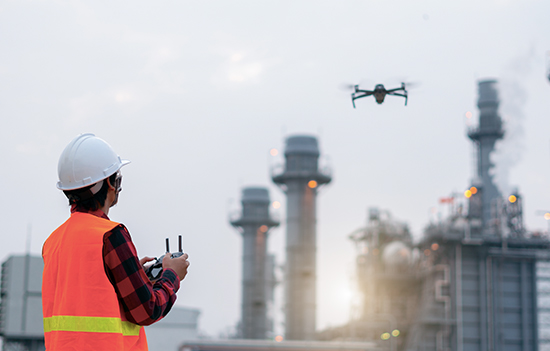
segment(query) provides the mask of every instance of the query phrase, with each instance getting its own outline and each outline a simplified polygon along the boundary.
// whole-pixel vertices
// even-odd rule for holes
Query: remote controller
[[[151,265],[145,268],[145,271],[149,279],[152,281],[159,279],[162,274],[163,270],[162,262],[164,255],[159,258],[155,258],[156,261]],[[182,235],[178,236],[179,247],[179,251],[171,254],[171,257],[174,258],[179,257],[183,255],[182,242]],[[169,238],[166,238],[166,253],[170,252],[169,245]]]

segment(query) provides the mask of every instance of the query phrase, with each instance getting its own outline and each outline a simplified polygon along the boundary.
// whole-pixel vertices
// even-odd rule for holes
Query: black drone
[[[354,85],[354,92],[351,94],[353,107],[355,108],[355,100],[361,98],[372,95],[374,95],[375,99],[378,104],[382,104],[384,101],[386,95],[392,95],[405,97],[405,106],[407,105],[407,101],[408,97],[406,88],[405,87],[405,83],[401,83],[401,87],[393,89],[386,90],[383,84],[377,84],[373,90],[365,90],[359,89],[359,85]],[[402,93],[397,92],[402,90]]]

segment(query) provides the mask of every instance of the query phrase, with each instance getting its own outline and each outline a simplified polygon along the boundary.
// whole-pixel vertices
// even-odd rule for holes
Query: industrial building
[[[3,339],[3,351],[21,350],[26,351],[38,351],[45,350],[44,341],[41,288],[42,282],[43,261],[41,256],[28,255],[14,255],[7,258],[2,264],[0,290],[0,335]]]
[[[477,177],[465,194],[468,204],[467,214],[457,208],[447,221],[429,226],[418,247],[425,253],[423,263],[430,273],[423,281],[421,312],[431,311],[431,316],[444,319],[444,323],[436,326],[422,326],[419,321],[413,327],[408,342],[409,347],[428,347],[428,343],[434,347],[459,350],[547,350],[550,346],[547,333],[549,328],[547,305],[549,276],[548,266],[550,242],[547,237],[527,232],[523,225],[522,197],[517,191],[512,194],[501,194],[493,182],[491,173],[492,165],[490,159],[496,141],[505,135],[498,111],[499,101],[496,80],[479,81],[479,126],[468,133],[477,148]],[[430,284],[435,287],[436,298],[428,302],[429,294],[426,288]]]
[[[468,136],[475,144],[477,171],[471,187],[463,194],[454,194],[449,198],[444,199],[450,208],[450,217],[428,225],[420,242],[414,245],[405,226],[389,216],[383,216],[376,208],[370,211],[367,226],[349,235],[358,248],[357,265],[357,280],[363,299],[359,315],[345,325],[320,332],[319,339],[328,340],[340,337],[356,340],[376,340],[388,350],[418,351],[550,350],[550,242],[547,236],[529,232],[523,227],[521,193],[502,194],[493,182],[491,157],[496,141],[504,137],[502,122],[498,112],[499,100],[496,80],[479,81],[479,127],[468,130]]]
[[[148,344],[150,350],[164,350],[171,351],[178,350],[178,348],[184,340],[193,340],[199,338],[198,320],[201,312],[198,309],[185,307],[173,306],[170,312],[160,321],[149,326],[145,327]]]

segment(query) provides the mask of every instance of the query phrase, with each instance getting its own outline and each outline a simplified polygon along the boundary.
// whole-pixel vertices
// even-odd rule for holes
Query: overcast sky
[[[440,198],[469,188],[473,172],[473,148],[465,133],[468,110],[477,122],[477,80],[492,77],[500,80],[501,114],[506,121],[507,136],[495,157],[499,184],[504,193],[516,185],[524,197],[526,226],[531,230],[548,230],[548,224],[537,210],[550,210],[550,85],[546,77],[550,35],[550,2],[545,0],[305,1],[47,1],[5,0],[0,3],[0,195],[0,260],[25,251],[29,224],[32,228],[31,252],[38,255],[46,237],[70,215],[63,193],[56,189],[58,159],[64,147],[79,133],[91,132],[108,141],[121,156],[133,162],[123,169],[124,183],[119,205],[111,211],[110,218],[128,226],[140,256],[163,254],[165,237],[171,237],[174,246],[180,232],[193,266],[182,284],[177,305],[201,309],[200,329],[213,337],[228,330],[239,321],[242,239],[228,223],[228,212],[238,209],[243,186],[268,186],[271,198],[284,204],[277,212],[284,221],[285,195],[270,181],[270,168],[283,160],[268,153],[273,148],[283,150],[287,135],[306,134],[318,136],[323,162],[333,169],[333,183],[322,189],[318,198],[318,328],[344,323],[349,316],[349,290],[353,285],[355,250],[347,235],[365,224],[367,209],[374,206],[391,211],[395,218],[408,223],[416,239],[420,238]],[[390,97],[380,106],[371,98],[358,99],[353,110],[349,92],[341,89],[343,83],[361,83],[365,89],[380,83],[396,88],[402,80],[420,83],[410,91],[408,107],[400,97]],[[284,225],[272,231],[269,244],[281,265],[284,261]],[[278,312],[277,331],[283,330]]]

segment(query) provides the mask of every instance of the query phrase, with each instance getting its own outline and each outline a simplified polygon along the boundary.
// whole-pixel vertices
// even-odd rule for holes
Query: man
[[[71,217],[50,235],[43,247],[44,270],[42,292],[46,350],[148,350],[147,343],[143,326],[152,324],[165,316],[170,310],[175,301],[180,282],[185,278],[189,264],[187,254],[172,259],[169,252],[163,259],[163,272],[160,278],[153,283],[147,278],[142,265],[153,259],[148,257],[139,260],[129,233],[124,225],[111,221],[108,216],[110,207],[117,203],[122,181],[120,169],[129,162],[120,158],[105,141],[90,134],[80,134],[66,147],[59,160],[58,169],[59,180],[57,187],[65,193],[71,206]]]

